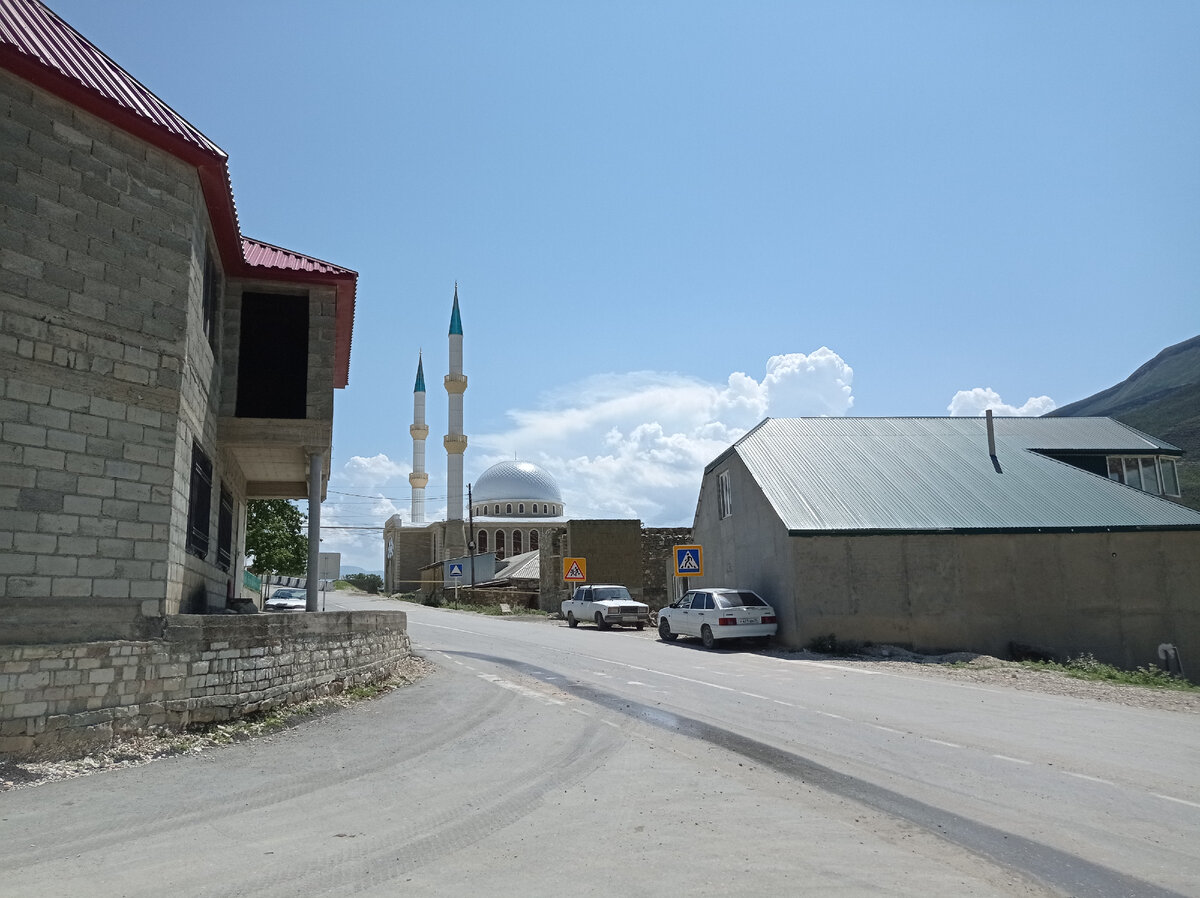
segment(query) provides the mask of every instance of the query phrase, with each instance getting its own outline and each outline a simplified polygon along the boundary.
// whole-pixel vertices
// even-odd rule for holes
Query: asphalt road
[[[404,604],[417,650],[439,666],[435,674],[413,686],[263,740],[0,795],[0,896],[284,895],[791,895],[1200,895],[1200,722],[1195,715],[1153,711],[793,660],[742,650],[706,651],[691,643],[662,644],[653,633],[498,619]],[[330,594],[328,606],[394,607]]]

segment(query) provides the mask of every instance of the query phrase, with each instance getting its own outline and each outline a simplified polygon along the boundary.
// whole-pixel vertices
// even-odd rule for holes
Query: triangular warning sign
[[[564,580],[581,580],[585,578],[577,562],[572,562],[572,563],[565,576]]]
[[[679,571],[699,571],[698,559],[696,553],[688,551],[682,553],[678,567]]]

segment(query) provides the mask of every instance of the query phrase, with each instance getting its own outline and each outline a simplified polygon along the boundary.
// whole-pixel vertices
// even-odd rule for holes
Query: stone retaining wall
[[[163,638],[66,644],[0,645],[0,754],[23,756],[69,755],[110,743],[117,737],[161,730],[179,730],[191,724],[221,721],[337,692],[349,687],[385,679],[410,652],[405,613],[398,611],[274,615],[166,616]]]

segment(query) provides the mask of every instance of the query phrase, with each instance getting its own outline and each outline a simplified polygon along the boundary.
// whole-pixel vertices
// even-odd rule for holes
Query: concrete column
[[[323,453],[319,451],[311,451],[309,457],[308,549],[306,611],[314,612],[319,610],[319,570],[321,483],[323,467]]]

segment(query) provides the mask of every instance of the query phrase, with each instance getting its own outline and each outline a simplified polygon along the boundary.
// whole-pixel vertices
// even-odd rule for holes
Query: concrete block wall
[[[169,616],[162,638],[58,645],[0,645],[0,754],[28,757],[69,755],[109,743],[117,737],[230,719],[385,679],[411,651],[404,612],[392,611],[281,615]]]
[[[8,73],[0,70],[0,403],[0,601],[10,597],[134,598],[160,601],[164,613],[177,611],[188,586],[213,590],[224,574],[184,553],[192,439],[199,439],[214,460],[214,487],[221,478],[213,395],[221,388],[211,349],[203,333],[201,291],[209,225],[195,169]],[[214,497],[212,528],[214,536],[218,504]]]
[[[668,578],[673,576],[673,546],[691,544],[691,528],[646,528],[642,534],[643,574],[643,601],[650,605],[652,610],[657,610],[667,604],[673,599],[673,585]]]

